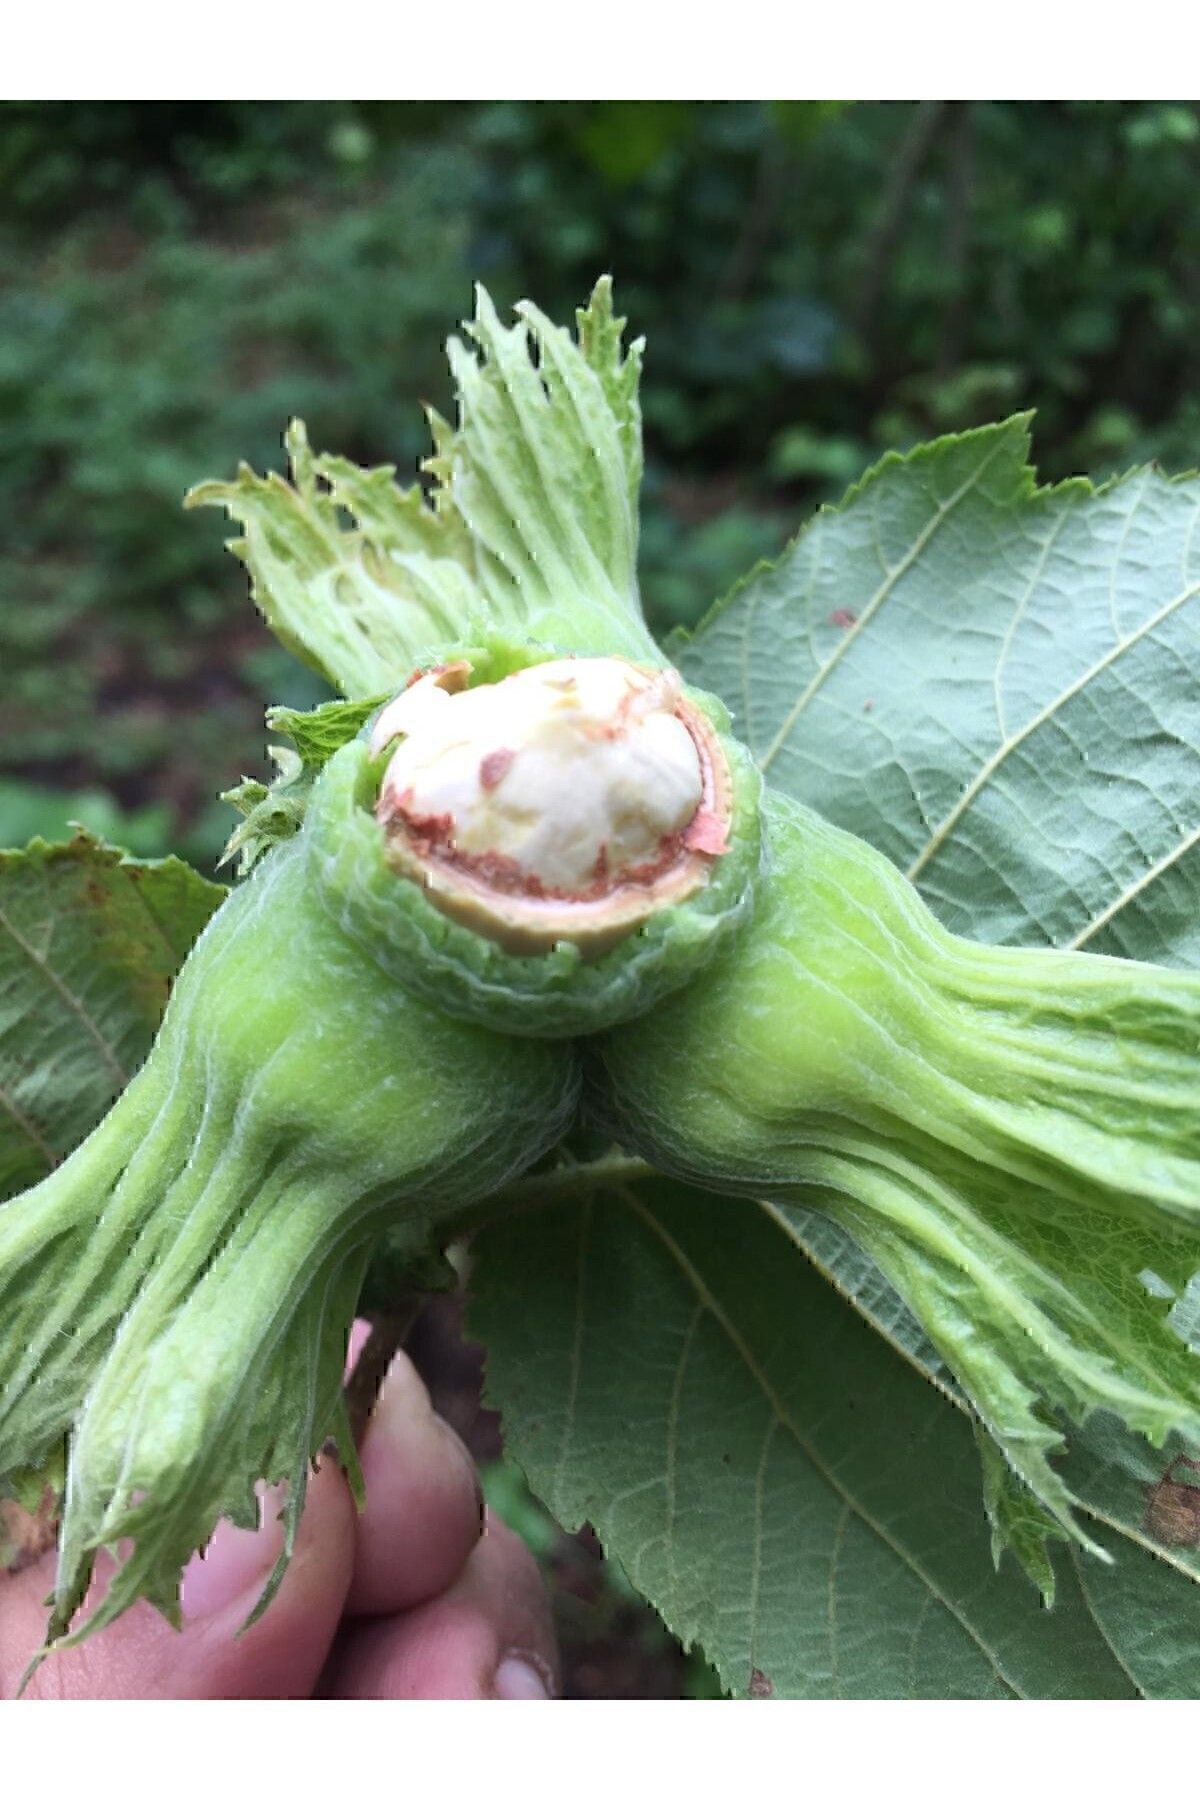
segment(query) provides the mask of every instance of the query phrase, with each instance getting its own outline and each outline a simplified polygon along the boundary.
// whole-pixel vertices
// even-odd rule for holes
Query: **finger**
[[[295,1553],[276,1599],[259,1622],[239,1636],[277,1559],[283,1540],[275,1503],[264,1502],[264,1521],[258,1532],[241,1531],[222,1521],[204,1558],[195,1558],[185,1571],[182,1594],[185,1625],[179,1633],[146,1603],[139,1603],[90,1640],[52,1654],[39,1669],[26,1692],[30,1698],[286,1698],[310,1696],[335,1634],[354,1563],[354,1508],[343,1474],[328,1463],[311,1480]],[[44,1640],[47,1617],[45,1598],[55,1579],[52,1552],[17,1576],[0,1579],[0,1696],[14,1698],[25,1668]],[[88,1597],[92,1605],[107,1583],[101,1574]]]
[[[392,1362],[360,1450],[366,1493],[365,1511],[359,1516],[354,1572],[347,1607],[353,1613],[390,1613],[415,1606],[443,1592],[455,1582],[479,1540],[483,1522],[482,1496],[475,1464],[460,1439],[432,1409],[428,1393],[408,1358],[401,1353]]]
[[[441,1699],[550,1698],[558,1691],[558,1659],[547,1595],[535,1560],[518,1537],[488,1511],[486,1533],[451,1589],[400,1617],[350,1621],[340,1635],[320,1690],[325,1697],[349,1699]]]

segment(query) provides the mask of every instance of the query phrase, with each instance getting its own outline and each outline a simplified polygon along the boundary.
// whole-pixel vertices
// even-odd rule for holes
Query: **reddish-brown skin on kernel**
[[[500,748],[489,753],[481,760],[479,776],[480,782],[485,791],[490,791],[497,787],[511,766],[516,752],[509,748]]]
[[[728,832],[726,824],[713,813],[701,806],[682,835],[682,842],[685,848],[714,856],[724,854],[728,847]]]

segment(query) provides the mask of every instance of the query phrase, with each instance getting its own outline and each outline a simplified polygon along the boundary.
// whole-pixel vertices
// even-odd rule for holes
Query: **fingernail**
[[[348,1339],[345,1371],[347,1378],[352,1374],[364,1347],[371,1335],[372,1327],[365,1319],[355,1319]]]
[[[190,1561],[183,1575],[181,1594],[182,1611],[187,1620],[210,1618],[239,1598],[245,1598],[248,1611],[283,1549],[284,1531],[278,1517],[287,1495],[286,1485],[266,1490],[260,1499],[260,1527],[254,1531],[240,1529],[223,1519],[218,1525],[208,1547]]]
[[[547,1700],[551,1698],[549,1682],[542,1670],[531,1657],[514,1652],[501,1661],[494,1680],[494,1698],[501,1700]]]

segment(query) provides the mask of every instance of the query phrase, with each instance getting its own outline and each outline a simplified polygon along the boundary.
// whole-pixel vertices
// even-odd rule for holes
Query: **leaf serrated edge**
[[[709,631],[748,587],[780,568],[821,518],[841,516],[887,474],[898,468],[911,467],[971,441],[1019,429],[1025,438],[1026,458],[1020,472],[1023,478],[1020,490],[1014,494],[1011,505],[1038,504],[1074,493],[1082,499],[1100,498],[1147,474],[1171,486],[1200,480],[1200,465],[1169,474],[1153,458],[1098,483],[1083,474],[1043,483],[1037,480],[1037,467],[1031,458],[1036,410],[1031,408],[1010,415],[1003,420],[927,440],[906,451],[887,451],[848,487],[837,502],[822,502],[787,541],[776,557],[762,557],[717,598],[694,627],[676,626],[664,642],[670,660]]]

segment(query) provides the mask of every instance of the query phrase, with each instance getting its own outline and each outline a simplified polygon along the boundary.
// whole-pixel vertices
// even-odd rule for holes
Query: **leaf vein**
[[[931,835],[906,872],[908,879],[915,881],[942,849],[970,807],[1011,754],[1053,718],[1061,709],[1137,644],[1200,592],[1199,582],[1176,594],[1138,628],[1101,657],[1027,721],[1021,729],[999,745],[963,791],[958,801]]]
[[[1200,842],[1200,825],[1183,836],[1179,842],[1148,868],[1103,910],[1086,924],[1064,947],[1078,950],[1105,927],[1141,894]]]
[[[997,718],[1001,741],[1005,740],[1008,735],[1003,706],[1002,683],[1006,665],[1021,621],[1041,581],[1050,553],[1070,514],[1065,508],[1060,514],[1046,537],[1036,566],[1014,611],[1002,642],[993,676],[993,685]]]
[[[908,550],[887,574],[856,621],[846,629],[831,654],[819,667],[786,716],[761,761],[763,773],[768,771],[776,755],[815,696],[894,590],[898,582],[919,557],[945,521],[980,480],[1002,446],[999,441],[975,467],[969,477],[944,501],[939,501],[926,524],[914,539]]]
[[[994,1652],[955,1601],[936,1586],[931,1576],[900,1540],[864,1508],[838,1478],[834,1469],[819,1453],[789,1413],[761,1365],[692,1262],[663,1223],[632,1193],[622,1187],[615,1192],[650,1232],[659,1239],[696,1292],[698,1298],[726,1336],[759,1387],[778,1422],[841,1501],[866,1525],[924,1587],[930,1590],[987,1662],[999,1682],[1015,1694],[1021,1693],[1013,1679],[1005,1674]]]
[[[121,1086],[126,1084],[128,1076],[111,1047],[78,998],[72,994],[47,959],[39,955],[5,912],[0,908],[0,924],[8,933],[19,949],[40,972],[71,1013],[75,1015],[96,1044],[106,1065]]]
[[[557,1464],[554,1510],[562,1515],[564,1511],[562,1484],[574,1432],[581,1378],[585,1311],[586,1275],[586,1252],[590,1236],[593,1212],[592,1196],[588,1193],[579,1211],[579,1239],[576,1274],[576,1295],[566,1401],[560,1449]]]
[[[1135,517],[1145,498],[1149,482],[1150,470],[1143,471],[1141,483],[1132,495],[1132,503],[1127,511],[1122,530],[1112,558],[1109,585],[1109,612],[1114,642],[1119,643],[1122,635],[1117,606],[1117,576]]]
[[[698,1301],[684,1337],[676,1367],[667,1419],[665,1489],[666,1513],[664,1548],[669,1589],[673,1599],[678,1589],[678,1579],[675,1561],[675,1536],[677,1509],[677,1474],[679,1427],[685,1374],[695,1336],[704,1315],[703,1303]]]
[[[49,1169],[56,1167],[60,1158],[43,1136],[33,1121],[16,1102],[4,1087],[0,1085],[0,1103],[16,1125],[28,1138],[45,1160]]]

